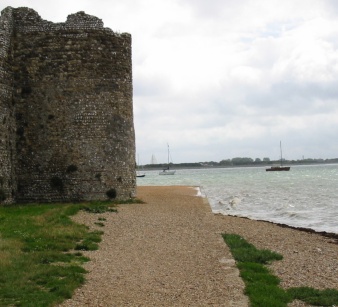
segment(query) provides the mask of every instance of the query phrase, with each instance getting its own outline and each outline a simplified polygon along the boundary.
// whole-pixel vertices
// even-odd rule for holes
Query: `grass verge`
[[[81,265],[89,259],[82,254],[82,250],[94,250],[98,248],[98,244],[101,240],[102,231],[90,231],[88,227],[74,223],[70,217],[80,210],[84,210],[88,212],[99,213],[110,211],[116,212],[116,205],[112,202],[94,202],[83,204],[37,204],[4,206],[0,207],[0,306],[52,306],[70,297],[75,289],[84,283],[86,270]],[[136,199],[131,202],[140,202]]]
[[[245,293],[249,298],[252,307],[259,307],[263,306],[270,307],[286,307],[288,303],[296,299],[302,300],[306,303],[316,306],[334,306],[338,304],[338,291],[334,289],[319,290],[307,287],[292,288],[285,290],[279,287],[280,281],[278,277],[274,276],[271,272],[265,265],[273,261],[282,259],[282,255],[268,250],[259,250],[238,235],[234,234],[223,234],[223,239],[229,247],[240,271],[240,275],[245,283]]]

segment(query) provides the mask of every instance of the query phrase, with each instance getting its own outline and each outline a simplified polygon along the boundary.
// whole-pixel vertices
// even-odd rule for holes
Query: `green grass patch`
[[[87,226],[77,224],[69,218],[80,210],[85,210],[89,212],[116,212],[116,202],[94,202],[83,204],[39,204],[0,206],[0,306],[53,306],[71,297],[74,290],[84,283],[86,272],[82,265],[90,259],[84,256],[81,251],[97,249],[103,233],[102,231],[90,231]]]
[[[231,247],[231,251],[236,261],[241,262],[252,262],[256,263],[267,264],[274,260],[280,260],[283,258],[282,255],[276,253],[268,250],[259,250],[239,236],[234,234],[225,235],[224,239],[225,239],[227,244]]]
[[[316,306],[337,306],[338,304],[338,291],[334,289],[326,289],[321,291],[319,290],[307,287],[301,287],[297,288],[291,288],[287,291],[291,294],[294,299],[298,299],[303,301],[307,303],[308,304]]]
[[[272,307],[286,307],[289,302],[298,299],[315,306],[333,306],[338,304],[338,291],[334,289],[318,290],[307,287],[292,288],[285,290],[279,287],[280,281],[278,277],[274,276],[271,272],[265,265],[273,261],[282,259],[282,255],[268,250],[259,250],[251,244],[238,235],[234,234],[223,234],[223,238],[230,249],[240,271],[240,275],[245,283],[245,293],[249,298],[252,307],[259,307],[263,306]]]

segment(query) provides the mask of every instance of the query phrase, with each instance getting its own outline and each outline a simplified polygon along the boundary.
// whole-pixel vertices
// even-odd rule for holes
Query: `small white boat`
[[[170,155],[169,148],[169,144],[168,146],[168,164],[167,168],[163,169],[160,173],[159,171],[159,175],[174,175],[176,171],[177,170],[170,170],[170,166],[169,159]]]
[[[159,175],[174,175],[176,171],[177,170],[170,170],[169,167],[167,169],[163,169],[160,173],[159,171]]]

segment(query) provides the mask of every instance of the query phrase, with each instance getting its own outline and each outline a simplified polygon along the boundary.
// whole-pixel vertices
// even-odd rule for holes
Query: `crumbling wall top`
[[[23,33],[38,32],[51,31],[74,30],[102,30],[111,35],[122,36],[130,36],[129,32],[120,34],[115,32],[109,28],[104,28],[104,24],[102,20],[95,16],[87,14],[83,11],[68,15],[66,22],[56,23],[42,19],[40,15],[33,9],[26,7],[13,8],[11,7],[7,7],[1,11],[1,16],[9,15],[13,15],[15,23],[15,27],[17,31]]]
[[[91,25],[97,28],[103,28],[103,21],[100,19],[94,16],[86,14],[84,11],[80,11],[74,14],[68,15],[66,23],[69,26],[74,26],[75,24],[77,25],[82,23],[86,23],[87,25]]]

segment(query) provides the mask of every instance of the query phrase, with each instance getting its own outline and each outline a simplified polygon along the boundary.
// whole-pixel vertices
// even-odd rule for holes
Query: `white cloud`
[[[67,15],[81,10],[102,19],[106,27],[121,32],[132,33],[133,47],[134,112],[137,151],[143,163],[149,163],[152,154],[158,155],[158,162],[166,161],[166,143],[170,144],[174,162],[215,161],[240,156],[278,158],[278,140],[283,140],[287,158],[315,157],[330,158],[338,156],[338,148],[335,144],[335,134],[338,129],[338,6],[334,0],[254,0],[213,0],[209,1],[195,0],[136,0],[60,1],[53,3],[40,0],[21,1],[17,0],[1,0],[0,10],[9,5],[14,7],[25,6],[33,8],[45,19],[57,22],[65,22]]]

